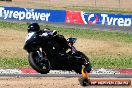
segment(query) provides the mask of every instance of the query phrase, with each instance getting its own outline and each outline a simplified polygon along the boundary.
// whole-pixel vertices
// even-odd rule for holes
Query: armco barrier
[[[20,21],[28,21],[35,22],[33,21],[38,22],[65,22],[65,19],[66,11],[62,10],[51,10],[37,9],[27,8],[11,7],[0,6],[0,18],[1,20],[5,20]]]
[[[132,14],[121,14],[99,13],[84,12],[80,11],[73,11],[57,10],[51,10],[37,9],[27,8],[11,7],[0,6],[0,20],[4,20],[19,21],[41,22],[41,23],[46,22],[57,22],[62,23],[79,24],[91,24],[108,25],[125,26],[132,26]]]
[[[109,25],[124,26],[132,26],[132,16],[131,14],[127,15],[129,14],[116,14],[102,13],[93,13],[87,12],[73,11],[66,11],[66,23],[79,24],[94,24]]]

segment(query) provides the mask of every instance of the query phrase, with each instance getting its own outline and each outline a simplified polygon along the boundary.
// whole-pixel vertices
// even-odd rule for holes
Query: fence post
[[[118,0],[119,6],[119,10],[121,6],[121,0]]]
[[[95,8],[96,6],[96,0],[94,0],[95,2]]]

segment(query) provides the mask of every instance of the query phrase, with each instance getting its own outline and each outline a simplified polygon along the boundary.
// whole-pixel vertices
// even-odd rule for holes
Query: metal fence
[[[62,8],[65,9],[79,8],[77,9],[84,8],[92,8],[92,9],[94,8],[107,9],[105,8],[110,9],[124,9],[132,11],[132,0],[2,0],[5,1],[12,1],[12,3],[4,3],[0,2],[0,5],[3,6],[3,5],[6,6],[6,5],[9,6],[24,7],[31,8],[42,8],[55,9],[53,8],[58,9]]]
[[[0,0],[1,1],[13,1],[11,0]]]
[[[132,1],[130,0],[88,0],[89,4],[88,3],[89,6],[98,7],[109,8],[113,8],[126,9],[132,10]],[[85,1],[86,1],[87,0],[85,0]]]

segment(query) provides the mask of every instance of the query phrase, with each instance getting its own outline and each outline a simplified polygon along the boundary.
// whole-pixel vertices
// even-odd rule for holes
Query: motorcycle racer
[[[31,65],[35,70],[37,70],[38,72],[46,74],[45,73],[48,73],[50,69],[50,67],[48,68],[48,66],[50,66],[50,60],[52,64],[51,64],[51,67],[53,67],[54,69],[70,69],[68,66],[70,66],[71,67],[72,66],[72,68],[71,69],[74,69],[77,73],[81,73],[81,66],[84,65],[87,72],[90,72],[92,67],[90,66],[89,58],[85,54],[83,54],[84,53],[77,50],[73,45],[75,43],[76,40],[76,38],[73,38],[71,37],[66,40],[63,35],[57,34],[57,31],[56,30],[51,30],[49,28],[45,28],[46,29],[40,30],[40,27],[38,23],[32,23],[28,26],[28,35],[25,42],[24,49],[27,50],[28,53],[29,53],[29,61]],[[40,63],[41,65],[38,65],[38,62],[35,62],[33,60],[38,59],[39,60],[40,59],[40,61],[39,62],[41,62],[43,58],[46,55],[48,56],[47,59],[45,59],[45,61],[49,60],[49,62],[48,62],[45,64],[45,62]],[[47,71],[44,71],[42,69],[45,68],[47,66],[48,69]],[[64,65],[64,67],[63,68],[60,68],[61,64],[62,66]],[[68,49],[70,49],[70,51],[69,52],[67,52]],[[62,62],[63,59],[63,64],[60,63]],[[51,55],[55,55],[55,57]],[[48,47],[45,47],[45,46],[48,46]],[[49,65],[46,65],[46,64],[49,64]],[[45,66],[42,65],[44,64]],[[39,49],[38,47],[40,47]],[[40,48],[42,48],[41,50]],[[43,55],[42,53],[44,53]],[[72,64],[74,65],[72,66]],[[58,65],[59,67],[57,67]],[[53,53],[50,53],[53,52]],[[71,53],[68,53],[71,52]],[[38,55],[38,58],[37,55]],[[36,58],[35,58],[36,55]]]

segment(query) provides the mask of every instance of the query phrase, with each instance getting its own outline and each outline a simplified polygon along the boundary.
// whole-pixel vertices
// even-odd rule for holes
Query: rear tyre
[[[81,61],[79,61],[77,68],[74,70],[75,72],[81,74],[82,66],[83,64],[85,66],[85,70],[89,73],[90,72],[92,67],[91,68],[91,64],[89,58],[82,52],[78,51],[77,54],[81,57]]]
[[[33,69],[42,74],[46,74],[49,73],[50,69],[51,66],[49,60],[45,57],[47,56],[43,57],[46,59],[40,60],[37,52],[30,52],[29,55],[28,59],[29,63]]]

